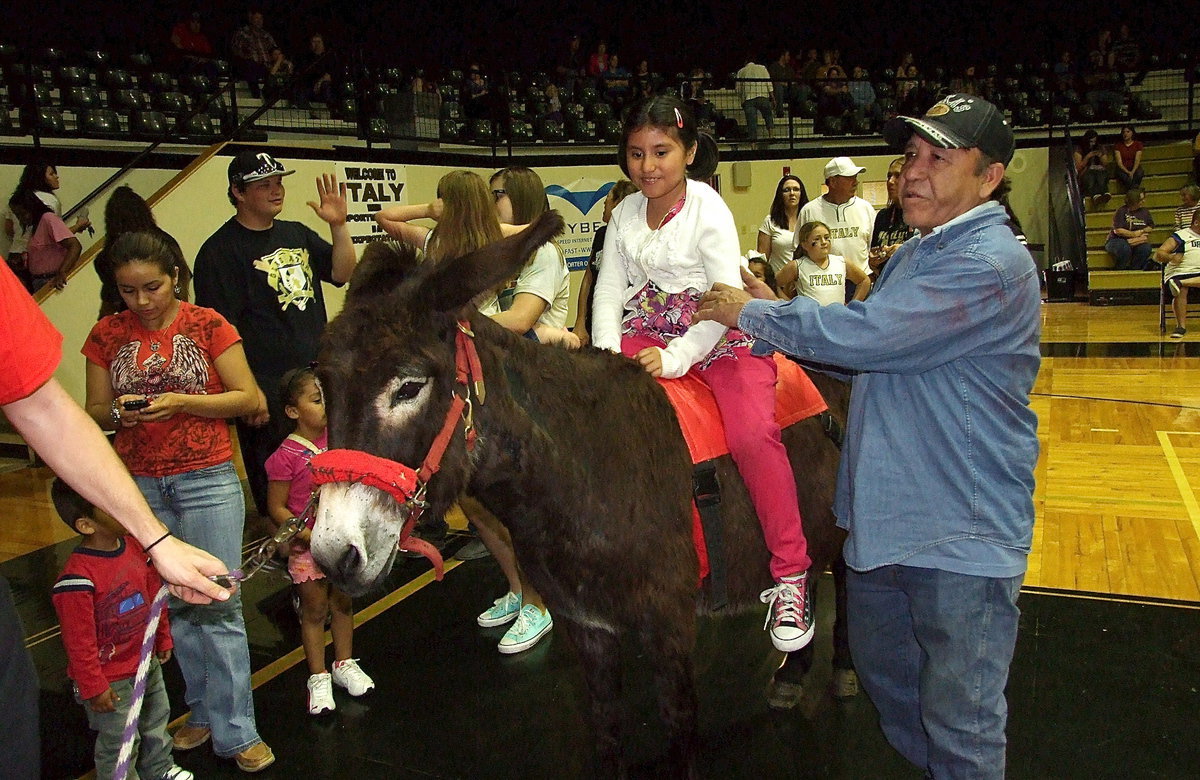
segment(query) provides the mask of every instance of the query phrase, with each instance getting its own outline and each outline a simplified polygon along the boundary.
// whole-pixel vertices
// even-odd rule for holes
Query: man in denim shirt
[[[1006,225],[1006,210],[994,200],[1007,189],[1004,170],[1015,152],[1012,131],[995,106],[975,96],[950,94],[921,117],[899,117],[885,126],[884,137],[906,155],[898,190],[906,221],[919,232],[896,252],[883,271],[881,288],[865,302],[822,308],[810,300],[772,301],[768,291],[747,281],[747,292],[718,285],[707,296],[697,318],[716,320],[757,337],[757,352],[775,349],[853,374],[853,389],[835,507],[839,522],[849,533],[846,544],[851,651],[865,688],[880,713],[882,729],[892,746],[931,777],[1001,778],[1005,767],[1006,680],[1015,644],[1019,614],[1016,602],[1032,538],[1034,470],[1037,458],[1036,416],[1029,407],[1029,395],[1039,367],[1040,297],[1036,267]]]

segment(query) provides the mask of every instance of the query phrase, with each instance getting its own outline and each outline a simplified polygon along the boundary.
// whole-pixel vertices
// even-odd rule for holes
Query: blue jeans
[[[251,688],[249,655],[240,594],[223,603],[192,605],[172,597],[170,604],[170,616],[176,656],[186,683],[185,700],[192,714],[188,725],[211,728],[214,751],[220,757],[230,757],[262,741],[257,732]],[[217,465],[166,477],[135,476],[135,481],[154,512],[174,535],[214,555],[231,569],[240,566],[245,509],[243,491],[231,461]]]
[[[147,676],[146,687],[133,748],[138,777],[147,780],[161,778],[174,766],[171,736],[166,732],[171,709],[159,662],[152,658]],[[133,677],[109,683],[118,698],[113,712],[99,713],[93,711],[87,701],[81,699],[76,688],[74,697],[84,708],[90,728],[98,732],[94,752],[96,778],[112,778],[117,765],[122,741],[125,723],[133,697]]]
[[[1140,166],[1134,170],[1132,175],[1125,173],[1118,165],[1115,169],[1115,175],[1118,180],[1126,191],[1133,188],[1140,188],[1144,177],[1144,168]]]
[[[1107,240],[1105,250],[1115,259],[1115,270],[1154,270],[1149,267],[1152,245],[1149,241],[1136,246],[1130,245],[1129,241],[1120,237],[1114,237]]]
[[[756,97],[745,101],[743,107],[747,122],[747,132],[749,139],[754,140],[758,139],[758,129],[757,118],[761,114],[769,134],[773,126],[773,110],[769,97]]]
[[[1003,778],[1005,773],[1005,731],[1007,708],[1004,692],[1016,640],[1019,612],[1016,603],[1023,575],[1010,578],[978,577],[925,568],[892,565],[865,572],[848,571],[847,580],[850,647],[861,682],[879,712],[881,727],[890,744],[907,759],[934,778]]]

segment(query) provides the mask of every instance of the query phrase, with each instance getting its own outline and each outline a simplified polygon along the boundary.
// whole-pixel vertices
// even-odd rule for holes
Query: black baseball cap
[[[1001,110],[983,98],[973,95],[955,93],[948,95],[937,102],[921,118],[898,116],[888,121],[883,128],[884,139],[892,146],[902,150],[914,132],[933,146],[946,149],[979,148],[983,153],[1007,166],[1014,154],[1015,144],[1011,126]]]
[[[288,170],[272,156],[265,152],[257,152],[246,150],[238,153],[231,161],[228,168],[228,177],[230,185],[242,185],[276,176],[288,176],[296,171]]]

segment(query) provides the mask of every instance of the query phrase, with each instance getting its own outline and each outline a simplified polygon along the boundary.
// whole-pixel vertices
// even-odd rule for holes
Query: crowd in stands
[[[498,139],[609,143],[624,105],[653,94],[675,94],[690,103],[705,128],[724,141],[758,141],[760,125],[765,135],[874,135],[889,116],[917,113],[948,92],[976,94],[1010,111],[1016,126],[1157,119],[1162,113],[1133,90],[1152,68],[1188,64],[1187,54],[1167,58],[1147,53],[1125,23],[1114,34],[1105,29],[1080,50],[1064,49],[1054,62],[972,65],[956,68],[921,62],[908,50],[894,64],[832,47],[754,49],[737,73],[715,74],[703,66],[665,74],[646,56],[613,50],[604,39],[588,43],[572,34],[551,68],[525,73],[507,70],[499,63],[468,62],[463,69],[402,69],[360,53],[339,52],[322,30],[312,30],[300,51],[290,51],[279,20],[252,9],[237,27],[221,34],[207,30],[201,13],[191,13],[174,25],[153,64],[143,55],[144,67],[130,66],[135,88],[146,94],[143,107],[116,94],[132,85],[109,83],[108,71],[121,68],[109,60],[77,86],[51,72],[63,108],[161,111],[170,120],[187,109],[205,109],[208,118],[229,129],[228,105],[206,98],[232,76],[251,94],[309,111],[310,118],[330,118],[356,123],[361,134],[378,139],[390,133],[384,104],[389,96],[405,93],[430,95],[414,111],[437,121],[435,135],[444,140],[490,143]],[[22,85],[29,75],[16,48],[0,46],[8,91],[7,104],[46,107],[53,102],[49,90],[28,95]],[[95,101],[67,96],[69,86],[102,87]],[[156,92],[185,93],[191,101],[171,106],[155,97]],[[36,111],[22,120],[49,134],[57,130],[52,120],[44,128]],[[150,87],[150,74],[169,70],[161,87]]]

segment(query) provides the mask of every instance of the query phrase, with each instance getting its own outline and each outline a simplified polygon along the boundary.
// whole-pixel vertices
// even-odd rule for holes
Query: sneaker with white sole
[[[336,710],[336,705],[333,697],[331,673],[326,672],[310,675],[307,682],[308,694],[308,711],[312,716]]]
[[[482,627],[493,627],[506,624],[514,620],[522,607],[522,598],[520,594],[516,594],[510,591],[503,596],[495,600],[493,606],[486,610],[477,617],[477,624]]]
[[[1177,327],[1171,332],[1170,337],[1172,339],[1182,339],[1186,334],[1186,328],[1181,327]]]
[[[177,765],[173,765],[170,769],[160,776],[159,780],[194,780],[194,774],[191,772]]]
[[[538,643],[545,634],[549,632],[553,625],[552,619],[548,612],[544,612],[534,604],[526,604],[519,612],[513,625],[505,634],[498,644],[499,652],[506,654],[514,654],[531,648]]]
[[[332,682],[346,689],[351,695],[356,697],[361,696],[375,688],[374,682],[358,665],[356,659],[347,659],[340,661],[335,661],[332,668]]]
[[[809,596],[808,580],[806,572],[800,575],[782,578],[774,587],[760,593],[760,600],[769,605],[764,629],[769,629],[774,648],[784,652],[792,652],[802,648],[812,641],[815,631],[811,600]]]

